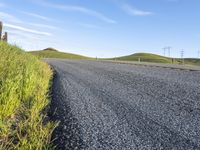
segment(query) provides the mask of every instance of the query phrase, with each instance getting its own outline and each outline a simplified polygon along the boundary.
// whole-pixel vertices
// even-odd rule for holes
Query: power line
[[[168,53],[168,57],[170,57],[171,53],[171,48],[173,47],[167,46],[163,48],[164,56],[167,56],[167,52]]]
[[[165,57],[166,48],[165,46],[163,49],[163,53]]]
[[[184,50],[182,49],[180,53],[181,53],[182,64],[184,64]]]
[[[168,51],[168,55],[170,58],[171,51],[171,47],[169,46],[167,47]]]

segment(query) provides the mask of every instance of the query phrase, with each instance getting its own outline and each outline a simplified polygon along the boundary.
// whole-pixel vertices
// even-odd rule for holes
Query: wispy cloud
[[[4,22],[4,20],[7,21],[17,23],[22,23],[22,21],[16,17],[10,14],[4,12],[0,12],[0,17]]]
[[[122,7],[123,10],[130,15],[135,16],[150,16],[154,14],[153,12],[141,10],[133,7],[127,4],[124,4]]]
[[[4,24],[5,27],[13,29],[20,31],[34,34],[47,36],[51,36],[53,34],[46,32],[39,31],[31,29],[30,29],[23,27],[15,25],[9,24]]]
[[[96,25],[87,23],[79,23],[80,26],[91,29],[100,29],[100,27]]]
[[[43,28],[53,29],[54,30],[55,29],[59,29],[57,27],[49,25],[36,23],[30,23],[28,24],[36,27]]]
[[[116,21],[108,17],[101,13],[94,10],[89,9],[85,7],[77,5],[64,5],[54,4],[44,1],[43,1],[39,3],[42,4],[40,5],[46,6],[57,9],[65,11],[77,12],[89,15],[97,18],[105,22],[114,24],[115,22],[116,24]]]
[[[87,8],[79,6],[73,6],[67,5],[69,6],[65,5],[66,6],[59,5],[58,5],[54,6],[54,7],[67,11],[74,11],[87,14],[98,18],[103,21],[107,22],[108,23],[116,23],[116,21],[107,17],[101,13],[93,10],[91,10]]]
[[[34,13],[27,12],[21,11],[22,13],[28,15],[32,17],[34,17],[38,19],[40,19],[46,21],[52,21],[52,19],[42,15]]]
[[[10,38],[17,37],[19,38],[17,39],[25,39],[23,38],[28,39],[38,39],[38,40],[42,38],[42,35],[39,35],[25,32],[20,30],[19,32],[19,30],[11,29],[9,31]]]

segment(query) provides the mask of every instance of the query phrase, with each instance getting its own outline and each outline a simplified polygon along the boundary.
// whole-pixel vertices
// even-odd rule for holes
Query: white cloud
[[[80,23],[79,25],[86,28],[93,29],[99,29],[100,27],[96,25],[92,24],[84,23]]]
[[[38,40],[42,38],[42,35],[39,35],[26,32],[20,30],[19,32],[19,30],[11,29],[9,31],[9,38],[15,39],[13,38],[18,37],[18,39],[38,39]]]
[[[82,6],[74,5],[62,5],[49,3],[49,2],[42,1],[38,4],[44,5],[42,6],[47,6],[52,8],[59,9],[65,11],[77,12],[85,14],[96,17],[97,18],[105,22],[114,24],[115,22],[116,24],[116,21],[108,17],[101,13],[87,8]]]
[[[30,23],[28,24],[36,27],[44,28],[53,29],[54,30],[55,29],[59,29],[57,27],[49,25],[36,23]]]
[[[24,32],[26,32],[34,34],[47,36],[51,36],[52,34],[47,32],[43,32],[31,29],[25,28],[23,27],[10,24],[4,24],[5,27],[13,29]]]
[[[26,50],[40,50],[44,48],[50,47],[54,47],[54,43],[55,44],[59,43],[58,39],[52,38],[52,36],[45,36],[37,34],[34,34],[32,33],[19,30],[14,30],[16,29],[9,28],[9,43],[14,44],[21,47]]]
[[[52,19],[45,16],[43,16],[39,14],[27,12],[21,11],[23,13],[32,17],[34,17],[38,19],[40,19],[46,21],[52,21]]]
[[[7,21],[17,23],[22,23],[22,21],[16,17],[7,13],[3,12],[0,12],[0,17],[2,20],[3,21]]]
[[[55,7],[66,11],[74,11],[84,13],[98,18],[102,20],[103,21],[107,22],[108,23],[116,23],[116,21],[107,17],[104,15],[96,11],[92,10],[89,9],[84,7],[78,6],[73,6],[67,5],[63,6],[61,5],[57,5],[53,7]]]
[[[131,6],[127,4],[124,4],[122,7],[123,10],[130,15],[137,16],[149,16],[155,14],[153,12],[140,10]]]

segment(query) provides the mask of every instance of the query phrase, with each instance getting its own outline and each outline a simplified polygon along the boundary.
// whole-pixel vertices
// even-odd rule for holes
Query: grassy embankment
[[[52,76],[52,72],[48,65],[40,61],[35,57],[30,54],[26,53],[17,47],[6,44],[7,43],[0,42],[0,149],[4,150],[9,149],[35,150],[46,149],[50,149],[51,147],[50,142],[51,138],[51,134],[55,126],[55,123],[46,121],[46,117],[44,111],[49,102],[48,95],[48,91],[50,83]]]

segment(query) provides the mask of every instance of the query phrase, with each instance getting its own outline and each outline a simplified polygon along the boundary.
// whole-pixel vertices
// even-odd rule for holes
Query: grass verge
[[[52,76],[52,72],[50,68],[46,63],[42,62],[35,57],[30,54],[25,53],[25,52],[16,46],[12,46],[3,42],[0,42],[0,149],[18,149],[29,150],[52,149],[51,143],[51,133],[55,127],[55,123],[48,121],[43,121],[47,118],[44,112],[44,110],[49,103],[48,92],[49,87]]]

